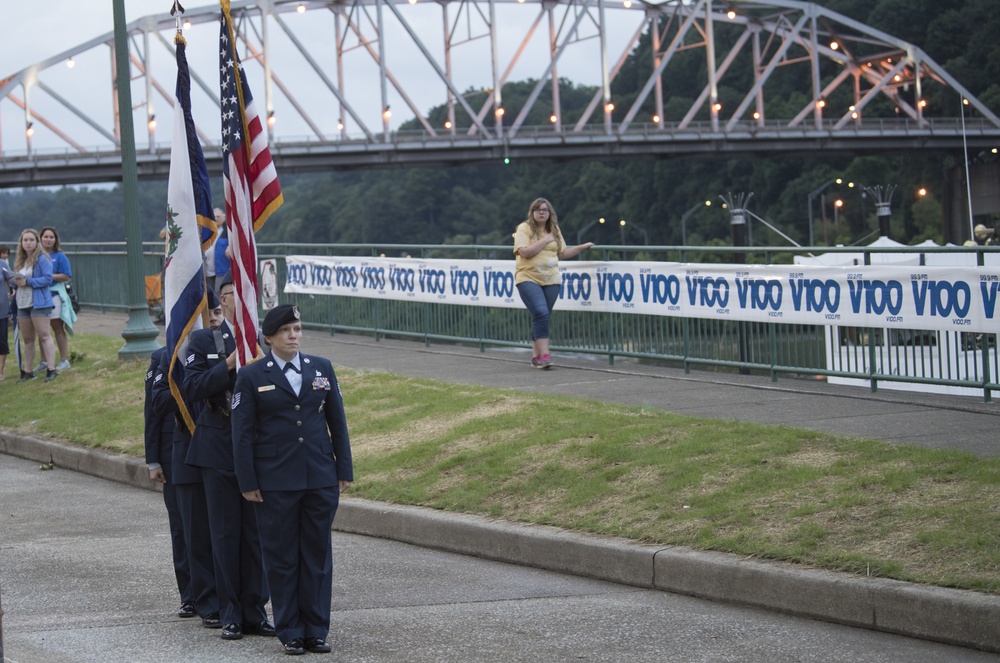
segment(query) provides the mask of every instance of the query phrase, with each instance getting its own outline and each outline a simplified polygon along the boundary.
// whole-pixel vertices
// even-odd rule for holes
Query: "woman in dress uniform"
[[[266,356],[238,370],[231,407],[235,469],[242,496],[255,504],[263,554],[277,633],[286,654],[331,652],[328,639],[332,596],[332,553],[331,530],[340,495],[353,479],[352,457],[342,398],[335,373],[328,359],[299,353],[302,330],[298,308],[290,304],[271,308],[261,326],[266,343],[272,349]]]

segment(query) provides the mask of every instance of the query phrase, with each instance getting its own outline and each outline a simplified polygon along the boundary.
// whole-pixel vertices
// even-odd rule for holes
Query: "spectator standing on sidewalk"
[[[592,241],[568,248],[559,229],[556,212],[550,202],[543,198],[538,198],[529,206],[528,219],[517,227],[514,236],[514,251],[516,259],[515,284],[522,300],[531,314],[532,367],[546,369],[551,367],[549,348],[551,314],[560,291],[561,281],[558,265],[559,261],[571,258],[594,245]]]
[[[52,262],[53,272],[53,282],[51,288],[53,307],[49,317],[52,334],[61,361],[54,367],[58,372],[70,369],[68,335],[73,335],[73,326],[77,317],[72,307],[66,287],[73,278],[69,259],[61,250],[61,242],[55,227],[47,226],[41,229],[40,234],[42,249]],[[35,365],[34,372],[49,368],[44,360]]]
[[[0,244],[0,381],[5,380],[5,366],[7,357],[10,352],[8,337],[9,337],[9,320],[11,313],[11,285],[14,275],[9,266],[9,248],[5,245]]]
[[[35,357],[35,340],[37,336],[46,366],[54,366],[55,348],[51,337],[49,319],[53,304],[50,290],[53,278],[52,263],[42,249],[39,235],[36,230],[29,228],[23,230],[19,238],[14,269],[15,273],[13,284],[16,288],[15,299],[18,310],[19,327],[24,343],[23,365],[29,367],[33,365]],[[34,372],[22,370],[18,382],[24,382],[36,378]],[[47,383],[59,376],[56,369],[48,367],[45,379]]]

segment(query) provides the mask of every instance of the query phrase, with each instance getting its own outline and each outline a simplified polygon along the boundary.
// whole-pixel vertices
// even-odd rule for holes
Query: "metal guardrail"
[[[552,321],[553,350],[605,356],[611,364],[620,357],[659,362],[685,369],[751,372],[770,375],[776,382],[781,375],[811,376],[862,381],[874,391],[881,384],[935,385],[978,392],[989,402],[992,391],[1000,389],[997,334],[878,329],[685,318],[635,314],[558,311]],[[445,342],[492,346],[530,347],[530,321],[526,310],[332,296],[279,294],[281,303],[297,303],[310,329],[424,340],[425,344]],[[125,243],[63,244],[63,248],[72,260],[75,286],[82,306],[103,310],[127,310]],[[263,244],[257,246],[259,259],[277,258],[279,284],[285,280],[284,255],[405,256],[432,258],[496,259],[511,255],[511,245]],[[602,259],[724,263],[737,250],[731,247],[601,246]],[[947,253],[974,254],[980,266],[988,253],[1000,253],[1000,247],[906,247],[892,248],[816,247],[814,251],[863,253],[868,264],[873,253]],[[793,255],[787,247],[758,247],[739,249],[751,263],[772,264],[790,263]],[[161,242],[144,244],[143,264],[147,275],[159,274],[164,256]]]

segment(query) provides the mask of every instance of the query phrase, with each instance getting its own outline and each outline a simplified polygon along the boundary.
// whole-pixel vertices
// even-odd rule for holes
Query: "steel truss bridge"
[[[499,160],[600,158],[714,154],[736,155],[823,151],[985,150],[1000,144],[1000,119],[918,47],[814,4],[794,1],[690,0],[371,0],[233,0],[232,9],[244,66],[259,108],[269,117],[270,145],[280,173],[413,164],[453,164]],[[112,31],[66,50],[0,80],[0,187],[120,181],[121,161]],[[166,178],[169,162],[169,140],[175,85],[174,34],[183,31],[192,68],[194,113],[210,170],[219,171],[218,5],[143,17],[128,24],[138,168],[141,178]],[[641,40],[651,46],[638,95],[616,100],[611,87]],[[505,84],[529,80],[529,94],[514,107],[505,108]],[[693,67],[700,73],[699,90],[683,95],[671,85],[681,70],[688,79]],[[564,116],[568,94],[585,95],[585,110]],[[412,118],[415,129],[400,130],[399,122]]]

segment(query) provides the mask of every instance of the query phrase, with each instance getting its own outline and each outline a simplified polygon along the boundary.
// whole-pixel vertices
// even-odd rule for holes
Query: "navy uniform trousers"
[[[235,380],[226,366],[225,357],[235,351],[235,340],[228,324],[224,322],[218,330],[224,347],[218,347],[213,329],[198,330],[190,334],[184,373],[184,395],[189,401],[202,403],[187,458],[187,463],[201,468],[207,503],[222,623],[254,627],[267,619],[266,605],[269,598],[263,567],[257,521],[252,506],[242,498],[233,468],[232,432],[229,413],[229,399]]]
[[[189,575],[189,599],[193,604],[198,615],[203,618],[218,615],[219,608],[212,554],[207,507],[200,468],[189,466],[185,461],[191,438],[184,425],[176,421],[179,410],[167,380],[170,358],[164,353],[159,362],[152,387],[153,409],[156,416],[175,418],[172,445],[171,482],[182,528]]]
[[[333,572],[331,528],[339,501],[338,480],[353,481],[353,466],[341,394],[330,361],[319,357],[298,354],[302,375],[302,387],[296,395],[271,353],[239,371],[232,403],[233,443],[237,476],[241,492],[261,491],[264,500],[256,506],[277,634],[283,644],[295,639],[329,637]]]

